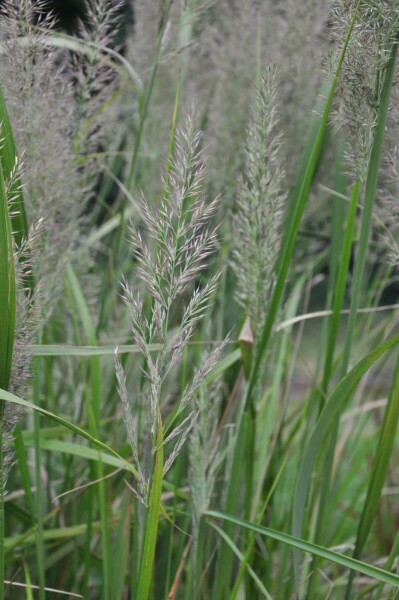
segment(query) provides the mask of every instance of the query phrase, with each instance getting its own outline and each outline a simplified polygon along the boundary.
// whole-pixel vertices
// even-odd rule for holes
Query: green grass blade
[[[0,166],[0,387],[8,389],[11,373],[11,367],[14,343],[16,310],[16,288],[12,234],[8,203],[3,173],[3,170]]]
[[[335,179],[334,188],[330,197],[330,202],[332,202],[331,229],[331,239],[329,263],[328,294],[326,308],[330,308],[330,304],[334,296],[344,239],[344,230],[346,210],[346,204],[345,199],[339,196],[341,194],[345,197],[348,187],[347,178],[345,174],[345,146],[342,139],[338,136],[337,144],[335,166]],[[338,196],[333,195],[338,194]]]
[[[111,454],[97,450],[88,446],[84,446],[73,442],[69,442],[56,439],[45,439],[41,438],[41,442],[40,446],[41,450],[75,456],[96,462],[100,459],[103,463],[116,468],[126,470],[130,473],[132,472],[131,468],[126,467],[129,463],[125,460]],[[33,440],[29,440],[24,443],[28,448],[33,446]]]
[[[356,213],[360,190],[360,183],[357,181],[353,186],[347,219],[347,222],[338,272],[334,299],[331,320],[330,320],[324,369],[322,385],[322,392],[326,394],[332,372],[335,349],[343,306],[347,282],[352,247],[355,234]],[[324,405],[324,398],[321,404]]]
[[[69,539],[84,535],[90,524],[86,523],[76,525],[47,529],[44,532],[44,537],[45,541],[49,541]],[[16,538],[6,538],[5,543],[6,553],[13,553],[18,546],[27,547],[33,545],[35,541],[35,531],[29,530],[29,531]],[[101,529],[101,522],[94,521],[91,525],[95,533],[100,533]],[[118,521],[114,519],[107,524],[111,528]]]
[[[9,179],[16,164],[17,158],[17,151],[13,131],[8,112],[1,86],[0,87],[0,118],[2,137],[2,142],[0,146],[0,159],[3,171],[3,176],[5,180]],[[22,183],[19,176],[14,176],[13,184],[9,192],[10,197],[13,203],[13,216],[10,221],[14,239],[17,246],[20,247],[24,240],[27,240],[29,236],[29,227],[25,207]],[[34,289],[34,276],[30,267],[25,271],[24,278],[24,282],[28,293],[31,294]],[[26,262],[29,257],[21,253],[19,259],[21,263]]]
[[[355,546],[353,554],[354,558],[358,558],[363,549],[372,526],[378,507],[385,480],[388,472],[390,460],[394,446],[399,419],[399,356],[388,401],[385,412],[378,444],[366,497],[358,527]],[[353,577],[351,577],[348,583],[346,594],[346,599],[349,600],[351,592]]]
[[[246,405],[250,405],[264,354],[266,350],[272,331],[274,322],[280,305],[286,281],[288,271],[293,254],[298,231],[307,201],[322,148],[334,97],[339,77],[349,42],[357,17],[360,0],[358,0],[355,12],[346,37],[339,59],[317,134],[302,181],[299,186],[293,209],[292,217],[288,217],[287,230],[283,242],[276,282],[260,340],[257,354],[248,387]]]
[[[14,168],[17,158],[17,153],[15,141],[11,124],[7,108],[2,90],[0,85],[0,118],[2,134],[2,143],[0,146],[0,158],[5,180],[9,179]],[[17,245],[20,246],[23,240],[28,238],[28,223],[25,208],[21,181],[17,178],[9,194],[13,199],[13,204],[15,215],[13,216],[12,223],[14,234],[14,238]]]
[[[241,584],[245,569],[249,569],[249,561],[252,553],[256,538],[255,533],[253,531],[247,546],[246,553],[241,559],[241,565],[232,591],[228,600],[236,600]],[[265,514],[271,498],[279,482],[286,465],[289,456],[286,454],[268,493],[267,497],[257,518],[257,524],[260,524]]]
[[[102,530],[103,569],[104,583],[104,598],[107,600],[112,600],[112,590],[111,586],[112,578],[111,569],[112,559],[111,542],[108,525],[108,507],[104,476],[101,459],[96,462],[96,476],[99,481],[98,492]],[[99,356],[92,356],[89,358],[90,364],[90,394],[86,394],[86,404],[91,432],[94,436],[99,437],[100,424],[102,388],[101,383],[101,365]],[[90,345],[96,346],[97,342],[96,333],[84,295],[78,280],[71,265],[67,266],[67,282],[72,292],[81,320],[87,340]]]
[[[225,508],[229,513],[233,513],[238,510],[240,490],[242,483],[245,461],[245,452],[246,424],[249,418],[247,414],[240,421],[240,425],[236,434],[237,438],[234,444],[234,453],[231,467],[231,471],[225,504]],[[217,567],[218,576],[215,581],[214,590],[214,598],[226,598],[230,588],[233,566],[233,554],[228,544],[222,543],[220,547],[219,552]],[[227,534],[231,537],[233,529],[231,526],[227,526]]]
[[[211,522],[211,525],[218,533],[229,546],[237,557],[242,564],[245,558],[241,551],[237,547],[233,540],[219,527],[214,523]],[[258,588],[263,597],[267,598],[268,600],[272,600],[272,598],[257,575],[256,574],[250,565],[248,565],[248,561],[245,561],[245,568],[248,572]]]
[[[15,276],[12,231],[9,212],[8,201],[5,185],[2,166],[0,164],[0,388],[8,389],[10,381],[14,344],[16,316],[16,280]],[[0,600],[4,598],[4,577],[5,573],[4,556],[4,492],[3,488],[4,482],[3,472],[4,466],[4,443],[3,439],[4,431],[4,419],[5,403],[0,398]]]
[[[37,562],[39,586],[39,600],[45,600],[45,578],[46,562],[45,547],[43,533],[43,518],[46,511],[44,500],[42,473],[40,423],[40,415],[36,410],[33,416],[34,428],[34,479],[36,488],[35,499],[35,509],[37,517]],[[33,375],[33,402],[38,407],[41,403],[41,397],[40,392],[42,375],[40,361],[41,359],[35,358],[32,365]]]
[[[95,329],[90,314],[88,307],[78,280],[70,264],[67,268],[68,281],[78,309],[88,343],[93,347],[97,346],[97,341]],[[91,387],[91,401],[89,409],[89,419],[92,413],[94,419],[93,428],[93,432],[97,437],[100,421],[101,408],[100,404],[101,396],[101,368],[99,356],[94,354],[90,356],[90,367],[91,375],[90,379]]]
[[[399,530],[396,535],[393,543],[387,560],[385,564],[385,570],[389,571],[391,570],[396,559],[399,553]],[[380,583],[377,589],[374,600],[381,600],[384,589],[384,584]]]
[[[140,354],[140,350],[137,345],[121,345],[85,346],[76,346],[60,344],[36,344],[31,347],[34,356],[55,357],[89,357],[110,356],[114,356],[116,347],[118,350],[118,354],[130,353],[131,354]],[[161,344],[154,344],[149,347],[151,351],[157,352],[161,347]]]
[[[34,600],[32,585],[29,569],[27,564],[24,561],[24,570],[26,586],[25,588],[26,594],[26,600]]]
[[[346,402],[367,370],[387,351],[399,343],[399,335],[395,335],[375,348],[362,359],[337,385],[329,397],[311,434],[306,446],[300,468],[295,492],[293,510],[293,535],[301,538],[305,514],[306,500],[310,485],[315,462],[321,447],[336,418],[344,408]],[[299,567],[296,563],[296,575],[299,582]]]
[[[353,185],[342,249],[335,288],[332,314],[329,325],[326,354],[325,358],[321,391],[320,410],[324,406],[325,400],[333,370],[334,355],[338,334],[345,294],[356,225],[356,214],[360,191],[360,182],[358,181]],[[315,542],[321,542],[327,525],[326,512],[330,503],[331,493],[331,478],[338,432],[339,420],[337,416],[329,438],[327,455],[324,463],[320,489],[320,500],[318,510],[315,538]],[[314,559],[314,563],[311,568],[312,573],[309,580],[308,591],[308,598],[312,598],[319,570],[317,559]]]
[[[31,409],[67,428],[72,432],[77,435],[84,438],[94,445],[117,458],[120,463],[125,465],[126,469],[132,473],[137,478],[139,477],[135,468],[115,451],[100,440],[96,438],[86,431],[75,425],[66,419],[47,410],[39,406],[33,404],[5,390],[0,389],[0,400],[12,403],[25,408]]]
[[[159,516],[161,505],[161,498],[164,462],[163,437],[162,421],[159,413],[158,418],[158,433],[156,439],[156,448],[153,475],[151,484],[143,545],[137,594],[138,600],[147,600],[149,596],[153,573],[155,552],[158,528]]]
[[[32,522],[33,524],[35,521],[35,513],[33,496],[32,492],[26,453],[26,445],[19,425],[17,427],[14,434],[14,444],[18,466],[24,491],[26,501],[31,514]]]
[[[115,539],[114,547],[115,549],[113,560],[113,571],[114,575],[113,588],[113,600],[123,600],[124,597],[123,592],[125,584],[125,578],[127,573],[127,569],[129,556],[130,528],[131,510],[129,507],[131,503],[130,492],[126,494],[121,507],[121,517]]]
[[[290,535],[268,528],[222,513],[215,511],[206,511],[205,516],[221,519],[237,525],[243,527],[297,549],[330,561],[334,563],[388,584],[399,588],[399,576],[388,572],[374,566],[306,541],[295,536]]]

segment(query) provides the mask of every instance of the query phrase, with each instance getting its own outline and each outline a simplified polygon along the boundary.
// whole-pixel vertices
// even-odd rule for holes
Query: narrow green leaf
[[[100,458],[95,465],[97,478],[99,480],[98,493],[102,526],[103,575],[104,579],[104,596],[106,600],[111,600],[112,596],[111,584],[112,580],[111,567],[112,554],[111,549],[111,543],[108,526],[108,506],[102,464]],[[101,383],[101,365],[99,356],[90,356],[90,393],[85,393],[86,404],[90,429],[91,433],[96,437],[99,437],[100,424],[102,388]],[[93,346],[97,345],[96,333],[84,295],[79,282],[71,265],[67,266],[67,283],[70,287],[76,304],[88,343]]]
[[[161,498],[164,462],[163,443],[163,431],[161,418],[159,413],[158,418],[158,431],[156,441],[157,449],[155,453],[154,470],[150,489],[149,504],[147,513],[145,531],[141,561],[139,578],[137,596],[138,600],[147,600],[149,596],[152,578],[154,560],[160,510],[161,506]]]
[[[126,469],[132,473],[136,479],[139,476],[135,468],[115,451],[110,447],[84,430],[62,417],[33,404],[5,390],[0,389],[0,400],[13,403],[22,407],[31,409],[52,420],[62,425],[77,435],[86,439],[94,445],[117,458],[120,463],[125,465]]]
[[[90,524],[85,523],[77,525],[46,529],[44,531],[44,541],[53,541],[66,540],[84,535],[90,525]],[[33,529],[19,536],[6,538],[5,541],[5,548],[7,553],[11,553],[18,547],[28,547],[34,544],[35,540],[35,527]],[[101,523],[96,521],[91,523],[94,533],[100,533],[101,529]],[[114,526],[117,521],[118,520],[114,519],[107,524],[110,528]]]
[[[237,511],[239,502],[240,488],[242,484],[242,478],[245,471],[244,467],[245,453],[246,418],[240,419],[240,425],[236,434],[236,440],[234,446],[234,452],[232,461],[226,500],[225,501],[225,510],[231,513]],[[218,576],[215,581],[214,588],[214,598],[226,598],[230,587],[233,565],[233,555],[228,545],[224,543],[220,545],[217,567]],[[233,528],[227,527],[227,532],[229,536]]]
[[[24,560],[24,569],[26,585],[25,589],[26,591],[26,600],[34,600],[32,585],[30,574],[28,566]]]
[[[10,381],[14,344],[16,316],[16,282],[14,264],[13,244],[8,202],[2,166],[0,163],[0,388],[8,389]],[[4,401],[0,401],[0,600],[4,598],[4,577],[5,573],[4,554],[4,462],[4,417],[5,405]]]
[[[115,550],[113,558],[113,571],[114,575],[113,588],[113,600],[123,600],[123,592],[125,584],[125,578],[127,573],[127,569],[129,556],[130,534],[130,530],[131,508],[130,510],[131,503],[130,492],[126,494],[121,507],[119,524],[116,534],[114,546]]]
[[[338,271],[333,307],[329,328],[327,346],[322,385],[322,391],[326,394],[332,371],[334,354],[338,333],[348,277],[348,271],[350,263],[351,251],[355,233],[356,213],[360,190],[360,184],[357,180],[353,186],[349,208],[345,233]]]
[[[102,452],[93,448],[72,442],[68,442],[56,439],[43,439],[42,437],[40,446],[41,450],[52,452],[57,452],[82,458],[96,462],[101,459],[102,463],[120,469],[128,470],[131,474],[131,468],[127,469],[128,462],[123,459],[121,460],[115,456],[105,452]],[[33,440],[26,440],[26,447],[33,447]]]
[[[324,405],[333,371],[334,356],[348,278],[352,248],[356,229],[356,214],[360,191],[360,182],[356,181],[353,187],[349,207],[345,232],[342,247],[342,252],[338,252],[339,257],[338,272],[334,289],[333,308],[328,330],[327,345],[321,388],[320,410]],[[315,541],[319,542],[323,539],[323,535],[327,525],[325,514],[330,504],[332,470],[339,425],[339,416],[337,416],[331,430],[327,451],[323,466],[320,488],[320,499],[318,509],[315,537]],[[309,579],[307,595],[309,599],[313,596],[319,569],[318,559],[315,558],[311,568],[312,572]]]
[[[0,85],[0,117],[2,137],[2,142],[0,146],[0,158],[3,171],[4,179],[8,180],[15,166],[17,158],[17,153],[15,141],[11,124],[7,108],[2,90]],[[12,189],[10,191],[10,195],[13,199],[14,215],[12,221],[15,242],[19,247],[23,240],[28,238],[28,223],[26,214],[21,181],[17,178]]]
[[[358,526],[355,546],[353,555],[354,559],[359,557],[365,544],[370,531],[377,511],[383,488],[387,475],[394,446],[399,419],[399,358],[398,356],[396,368],[388,401],[385,411],[380,435],[372,470],[366,498]],[[351,578],[348,583],[346,597],[349,600],[353,578]]]
[[[16,310],[16,288],[12,234],[7,197],[2,167],[0,165],[0,387],[7,389],[9,385],[14,342]]]
[[[233,590],[230,595],[229,600],[236,600],[241,584],[245,569],[249,568],[248,565],[256,539],[255,532],[252,532],[252,534],[247,545],[246,553],[241,560],[241,566],[236,578]],[[272,484],[265,500],[257,518],[257,525],[262,521],[270,500],[279,482],[286,465],[288,458],[288,454],[286,454],[284,458],[277,474]]]
[[[214,523],[211,522],[211,526],[213,527],[229,546],[240,561],[242,563],[244,563],[245,558],[232,539],[219,527]],[[272,598],[266,589],[261,581],[247,561],[245,561],[245,568],[248,572],[258,588],[262,595],[269,600],[272,600]]]
[[[38,344],[31,346],[34,356],[55,357],[81,357],[104,356],[113,356],[117,347],[118,354],[130,353],[133,354],[140,354],[140,350],[137,345],[121,345],[91,346],[73,346],[60,344],[48,345],[43,345]],[[154,344],[150,346],[150,351],[157,351],[161,348],[160,344]]]
[[[297,549],[328,560],[334,563],[363,574],[393,586],[399,587],[399,576],[388,572],[374,566],[306,541],[297,537],[290,535],[268,528],[222,513],[215,511],[208,511],[204,514],[209,517],[218,518],[248,529],[265,536]]]
[[[26,453],[26,446],[19,424],[14,433],[14,445],[20,474],[24,491],[26,501],[31,514],[32,522],[33,524],[35,521],[35,514],[33,494],[31,488],[31,483],[30,479]]]
[[[78,280],[72,267],[68,264],[67,271],[68,281],[78,309],[88,343],[92,346],[97,346],[97,342],[95,330],[85,298]],[[89,423],[92,413],[94,417],[94,423],[92,423],[92,433],[98,437],[101,409],[100,403],[101,397],[101,368],[99,355],[90,354],[91,388],[91,402],[88,408]]]
[[[0,159],[3,172],[4,180],[9,180],[15,167],[18,156],[12,127],[4,97],[2,90],[0,85],[0,117],[2,142],[0,145]],[[29,229],[24,200],[22,183],[19,176],[14,175],[13,180],[13,184],[9,191],[9,195],[13,203],[13,216],[10,220],[14,239],[17,246],[20,247],[24,240],[28,239],[29,233]],[[34,289],[34,278],[30,266],[26,271],[24,277],[24,282],[28,293],[31,294]],[[19,259],[22,264],[27,261],[29,257],[21,253]]]
[[[321,447],[337,416],[343,409],[346,402],[367,370],[388,350],[399,343],[399,335],[395,335],[375,348],[362,359],[337,385],[329,397],[311,434],[305,449],[299,472],[294,498],[293,515],[293,534],[298,537],[302,536],[305,513],[306,501],[315,462]]]

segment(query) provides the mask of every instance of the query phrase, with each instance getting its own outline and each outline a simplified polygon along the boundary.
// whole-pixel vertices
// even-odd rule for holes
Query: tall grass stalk
[[[246,406],[251,406],[254,389],[258,376],[263,356],[266,350],[283,293],[288,270],[294,250],[297,235],[310,190],[324,139],[339,77],[347,49],[357,17],[360,1],[358,2],[340,54],[337,66],[327,99],[325,108],[319,126],[313,146],[311,150],[303,177],[297,187],[299,193],[292,202],[293,208],[292,219],[289,214],[289,226],[286,231],[281,249],[275,288],[271,299],[270,306],[264,325],[257,354],[249,382],[246,400]]]
[[[321,396],[320,411],[325,403],[333,370],[334,355],[339,329],[349,268],[350,259],[355,235],[355,219],[360,193],[360,182],[356,181],[352,188],[351,199],[348,211],[345,235],[343,242],[341,259],[338,271],[332,313],[328,331],[327,346],[321,386]],[[333,429],[330,439],[321,479],[321,491],[315,536],[317,542],[324,538],[327,526],[326,521],[326,511],[329,504],[330,490],[334,456],[337,442],[338,428],[338,422]],[[318,563],[316,558],[313,562],[312,576],[310,576],[307,595],[310,599],[314,593],[314,588],[317,577]]]
[[[14,343],[16,310],[16,283],[14,265],[14,257],[11,222],[9,212],[9,200],[7,196],[2,164],[0,166],[0,389],[7,391],[10,383]],[[5,483],[6,476],[4,460],[5,444],[5,401],[1,399],[0,404],[0,600],[4,598],[4,582],[5,574],[4,551],[4,505]]]
[[[277,265],[276,281],[254,359],[246,393],[244,418],[240,422],[239,429],[252,422],[250,429],[249,438],[252,442],[252,451],[250,451],[247,473],[252,474],[251,465],[254,461],[254,449],[256,413],[254,402],[254,392],[259,378],[262,361],[267,348],[284,290],[288,271],[292,258],[299,227],[303,215],[318,161],[321,152],[341,68],[357,16],[357,12],[360,2],[358,2],[354,16],[350,26],[342,49],[324,110],[302,179],[297,185],[298,195],[292,201],[293,212],[287,216],[287,224]],[[247,482],[247,516],[251,514],[252,482],[251,476]],[[229,573],[224,579],[225,585],[229,585]]]

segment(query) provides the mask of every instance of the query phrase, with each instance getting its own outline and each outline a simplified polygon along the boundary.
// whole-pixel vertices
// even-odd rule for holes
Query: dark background
[[[48,3],[59,18],[60,26],[62,23],[62,27],[68,29],[72,29],[76,26],[76,22],[78,18],[84,18],[84,12],[85,4],[84,0],[53,0]]]
[[[79,18],[80,19],[84,19],[86,2],[85,0],[49,0],[48,4],[57,15],[61,26],[66,29],[74,29]],[[114,0],[110,3],[116,6],[121,5],[120,12],[130,19],[132,16],[129,9],[125,4],[131,4],[120,0]]]
[[[49,8],[57,17],[58,28],[68,32],[69,33],[75,30],[79,21],[85,19],[86,0],[47,0],[46,3]],[[113,4],[121,4],[121,11],[128,22],[132,22],[132,16],[129,9],[122,5],[129,4],[117,0],[113,0]],[[0,0],[0,7],[5,1]]]

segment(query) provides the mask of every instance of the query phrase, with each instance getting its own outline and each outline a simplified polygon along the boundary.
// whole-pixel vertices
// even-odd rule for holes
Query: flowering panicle
[[[109,66],[109,57],[104,49],[115,47],[119,28],[119,16],[120,6],[109,0],[89,0],[86,4],[86,18],[85,23],[80,23],[78,39],[82,40],[91,51],[72,55],[71,75],[76,80],[74,85],[77,107],[77,117],[74,132],[74,142],[75,152],[87,155],[91,152],[95,152],[107,136],[107,123],[114,123],[109,110],[113,103],[112,98],[117,88],[117,78],[114,70]]]
[[[52,16],[43,16],[44,5],[30,0],[15,1],[9,0],[4,7],[5,16],[0,23],[0,36],[4,45],[4,55],[0,64],[0,82],[5,95],[18,150],[23,153],[25,165],[23,178],[25,208],[29,224],[41,220],[45,222],[37,237],[42,259],[34,266],[37,280],[46,279],[46,285],[42,300],[45,304],[47,316],[51,315],[51,308],[59,298],[63,285],[62,273],[81,235],[82,213],[78,172],[74,160],[71,137],[74,118],[74,107],[72,89],[63,73],[62,54],[47,44],[47,31],[55,24]],[[39,22],[40,29],[32,29],[31,22]]]
[[[42,297],[44,314],[48,319],[61,295],[63,287],[63,274],[68,263],[73,263],[79,272],[86,272],[90,263],[89,250],[82,245],[88,225],[85,213],[93,177],[97,177],[98,169],[94,173],[92,161],[77,164],[77,154],[88,153],[102,139],[104,114],[101,108],[114,90],[114,78],[110,75],[100,46],[107,43],[117,14],[105,0],[92,1],[88,7],[89,25],[82,37],[93,44],[91,52],[80,57],[53,46],[51,32],[55,25],[55,18],[47,9],[46,2],[35,2],[31,0],[7,0],[3,7],[3,15],[0,21],[0,42],[3,55],[0,64],[0,81],[9,112],[18,151],[24,155],[25,169],[23,182],[26,212],[29,224],[45,220],[37,240],[42,258],[35,266],[36,279],[46,281]]]
[[[144,197],[140,199],[146,234],[142,233],[138,228],[132,228],[131,235],[134,256],[138,263],[137,272],[151,298],[150,315],[146,316],[143,300],[140,295],[134,292],[125,280],[122,285],[123,297],[129,309],[133,337],[144,359],[144,373],[146,380],[145,398],[149,423],[154,424],[158,410],[164,408],[163,388],[170,371],[181,361],[182,354],[193,334],[197,325],[209,308],[218,283],[218,276],[211,276],[205,285],[195,287],[178,325],[172,327],[174,312],[190,287],[196,281],[200,271],[207,266],[209,255],[215,250],[217,242],[216,231],[209,224],[217,209],[218,199],[208,203],[203,192],[204,167],[200,150],[200,136],[197,132],[195,118],[188,115],[184,129],[178,131],[174,145],[174,152],[163,177],[163,190],[159,208],[154,210]],[[164,466],[164,475],[168,471],[186,440],[198,416],[198,411],[192,407],[193,400],[204,380],[214,367],[223,348],[222,344],[209,354],[183,392],[174,412],[174,416],[163,442],[170,450]],[[126,423],[135,461],[139,465],[139,458],[133,413],[128,400],[123,371],[116,356],[116,370]],[[140,468],[139,494],[143,497],[146,484],[145,468]],[[186,410],[183,420],[174,426],[177,417]],[[157,354],[153,354],[153,344],[157,344]],[[152,436],[155,429],[150,425]]]
[[[31,281],[32,269],[37,260],[38,240],[44,222],[40,221],[30,226],[27,237],[23,237],[17,244],[14,227],[13,243],[15,288],[15,322],[12,335],[13,345],[10,380],[8,390],[15,394],[20,395],[26,393],[27,382],[30,376],[31,354],[31,349],[40,321],[40,312],[39,308],[42,291],[41,281],[37,281],[34,287],[26,284]],[[14,451],[11,441],[14,429],[21,416],[21,411],[15,404],[5,403],[1,426],[2,432],[3,469],[1,474],[3,494],[8,473],[13,461]],[[12,222],[18,215],[15,205],[16,196],[24,192],[20,182],[23,175],[22,163],[17,157],[14,166],[4,182],[9,214]]]
[[[346,141],[346,156],[351,176],[364,184],[370,167],[370,159],[386,67],[391,54],[392,44],[397,43],[399,34],[399,1],[387,2],[383,0],[368,0],[360,3],[357,21],[347,50],[337,91],[336,122],[345,131]],[[396,267],[399,263],[399,252],[396,236],[398,225],[397,196],[399,191],[398,148],[399,119],[397,105],[398,95],[395,84],[391,92],[391,98],[378,183],[378,189],[375,209],[379,216],[380,222],[378,229],[379,238],[382,243],[384,256]],[[342,40],[349,22],[353,18],[356,2],[352,1],[336,0],[333,4],[333,24],[336,37]]]
[[[189,451],[190,463],[189,479],[193,509],[194,538],[198,532],[200,519],[204,511],[209,508],[217,473],[220,467],[222,454],[219,447],[220,437],[217,430],[220,404],[222,393],[220,382],[217,382],[211,386],[202,386],[194,402],[198,415],[190,439],[190,447]]]
[[[347,144],[346,153],[350,174],[363,183],[367,176],[372,145],[385,67],[390,55],[390,47],[399,30],[399,5],[396,1],[390,2],[383,0],[372,0],[365,2],[361,2],[357,20],[348,47],[341,72],[336,95],[337,99],[336,122],[345,131]],[[333,4],[333,27],[336,38],[342,40],[353,17],[356,2],[341,0],[336,0]]]
[[[258,333],[274,286],[274,271],[280,243],[281,227],[286,194],[283,188],[285,173],[282,161],[281,136],[279,129],[279,116],[277,110],[277,92],[276,73],[274,68],[268,68],[257,91],[256,104],[248,131],[247,144],[245,152],[245,166],[244,175],[239,186],[237,198],[237,208],[233,221],[235,235],[232,262],[237,278],[236,298],[250,318],[254,333]]]

